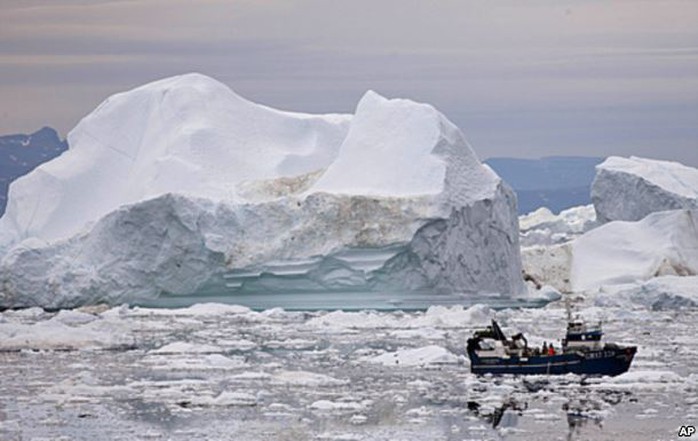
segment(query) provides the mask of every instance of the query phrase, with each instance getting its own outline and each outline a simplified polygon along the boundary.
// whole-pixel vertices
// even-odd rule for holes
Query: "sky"
[[[532,158],[553,155],[601,156],[630,155],[676,160],[698,167],[698,1],[668,0],[529,0],[473,1],[355,0],[0,0],[0,134],[28,133],[48,124],[64,134],[108,96],[163,77],[195,71],[214,77],[248,99],[282,109],[317,113],[352,112],[365,91],[372,89],[388,97],[402,97],[432,104],[462,129],[481,159],[499,156]]]

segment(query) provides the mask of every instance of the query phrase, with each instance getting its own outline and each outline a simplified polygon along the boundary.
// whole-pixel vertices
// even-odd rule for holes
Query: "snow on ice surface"
[[[400,350],[383,354],[378,356],[368,358],[367,362],[381,364],[387,366],[405,365],[408,366],[419,366],[427,364],[447,364],[458,363],[459,358],[446,349],[436,345],[423,346],[425,347]]]
[[[635,370],[631,372],[627,372],[612,379],[610,382],[614,384],[632,384],[636,387],[643,384],[655,387],[657,383],[674,383],[683,381],[683,377],[672,371],[659,371]]]
[[[304,371],[281,371],[271,376],[271,381],[274,383],[293,386],[306,387],[315,387],[324,386],[326,387],[337,386],[345,383],[346,381],[331,377],[327,375]]]
[[[471,318],[454,327],[453,318],[464,315],[462,308],[439,308],[426,312],[375,313],[375,327],[352,327],[350,332],[322,332],[317,319],[339,317],[333,313],[258,312],[222,305],[166,310],[119,307],[104,312],[48,313],[38,310],[0,312],[0,331],[5,335],[12,329],[32,328],[36,341],[51,335],[65,343],[39,349],[30,341],[2,350],[0,394],[0,439],[168,439],[172,440],[213,439],[277,440],[290,439],[420,440],[489,439],[619,439],[650,440],[670,438],[686,419],[698,416],[698,403],[693,392],[698,385],[698,342],[693,338],[698,317],[696,308],[656,311],[640,305],[631,310],[611,306],[600,308],[582,303],[577,311],[589,319],[603,319],[607,340],[640,347],[630,372],[618,377],[584,378],[573,375],[560,376],[494,377],[471,375],[464,353],[467,338],[486,321],[484,305],[469,309]],[[558,303],[539,309],[506,309],[495,314],[506,333],[524,332],[532,346],[553,340],[557,347],[564,332],[565,311]],[[60,325],[84,334],[93,333],[98,322],[102,329],[120,329],[113,333],[132,345],[119,347],[105,341],[103,345],[69,347],[74,336],[56,331]],[[158,347],[220,347],[224,352],[201,354],[185,351],[154,354]],[[255,348],[243,352],[225,347],[223,340],[254,340]],[[361,321],[367,313],[345,313]],[[289,343],[266,348],[266,342]],[[296,347],[298,340],[315,344]]]
[[[494,313],[488,306],[478,304],[466,309],[461,306],[446,307],[440,306],[431,306],[422,314],[416,316],[410,315],[401,316],[391,313],[368,311],[353,312],[335,311],[308,320],[307,326],[314,327],[325,330],[331,329],[335,330],[346,328],[352,329],[387,328],[409,328],[440,327],[444,328],[461,327],[475,324],[486,325],[491,319]]]
[[[629,158],[615,157],[613,156],[608,158],[601,164],[598,167],[605,170],[628,173],[637,175],[659,186],[665,190],[682,196],[688,198],[698,198],[698,169],[686,166],[680,163],[672,161],[665,161],[642,158],[633,156]]]
[[[616,220],[635,221],[643,218],[652,212],[686,208],[698,208],[698,169],[686,166],[677,162],[656,160],[634,157],[627,158],[617,157],[610,157],[597,167],[597,174],[592,186],[592,199],[600,223]]]
[[[647,280],[658,275],[698,275],[698,210],[676,210],[654,213],[637,222],[626,222],[618,221],[606,224],[589,232],[572,243],[571,283],[574,290],[579,291],[593,289],[603,284],[623,283]]]
[[[25,323],[7,318],[0,322],[0,351],[8,351],[24,349],[41,350],[101,349],[117,349],[131,346],[135,343],[134,336],[129,334],[131,330],[124,322],[100,319],[92,315],[93,320],[75,319],[84,315],[76,312],[66,313],[62,311],[50,319],[33,323]],[[67,314],[73,317],[70,319],[66,319]]]
[[[369,91],[360,101],[355,115],[309,115],[278,111],[245,100],[220,83],[202,75],[192,74],[161,80],[109,98],[69,133],[70,150],[12,184],[7,212],[0,221],[0,249],[4,249],[0,306],[62,308],[102,302],[117,303],[150,300],[162,294],[265,292],[309,292],[385,290],[406,291],[429,289],[448,292],[523,294],[514,193],[487,167],[481,164],[459,130],[433,107],[402,99],[389,100]]]
[[[444,193],[444,182],[453,182],[455,188],[465,189],[459,196],[475,201],[492,195],[499,179],[489,168],[482,166],[458,129],[432,106],[399,99],[389,100],[369,90],[360,101],[346,138],[340,149],[338,157],[313,187],[312,191],[324,191],[332,193],[393,196],[436,195]],[[456,198],[456,194],[447,196]]]
[[[549,246],[535,246],[522,249],[522,258],[525,271],[541,283],[549,284],[563,292],[593,290],[603,285],[628,283],[647,280],[657,276],[666,275],[690,276],[698,274],[698,232],[696,228],[697,210],[674,210],[654,213],[637,222],[614,221],[588,231],[570,242]]]
[[[447,179],[468,179],[471,184],[464,195],[475,200],[492,195],[499,180],[490,169],[481,165],[457,128],[431,106],[406,100],[389,100],[369,91],[360,101],[355,115],[310,115],[279,111],[247,101],[222,84],[202,75],[190,74],[162,80],[110,97],[69,133],[70,150],[59,158],[43,165],[13,186],[10,199],[14,199],[5,223],[8,228],[17,228],[19,237],[36,237],[46,240],[69,237],[118,207],[170,193],[180,193],[218,201],[256,201],[271,199],[279,195],[245,191],[271,180],[291,194],[310,189],[314,178],[303,188],[293,188],[295,183],[284,179],[320,172],[329,167],[314,190],[332,193],[394,196],[440,194]],[[447,160],[461,158],[470,176],[447,176]],[[55,195],[35,194],[36,189],[46,190],[44,179],[54,183]]]
[[[599,306],[621,307],[628,309],[640,306],[656,310],[671,309],[679,309],[685,307],[698,307],[698,276],[692,276],[679,277],[675,276],[663,276],[654,278],[646,282],[637,284],[624,284],[612,286],[602,286],[593,296],[595,304]]]
[[[184,193],[217,200],[234,200],[241,197],[234,192],[242,182],[302,175],[324,169],[335,159],[350,122],[351,115],[310,115],[279,111],[247,101],[219,82],[197,73],[160,80],[110,97],[76,126],[68,135],[69,149],[64,155],[37,168],[35,172],[11,185],[6,227],[17,227],[20,237],[38,237],[46,240],[69,237],[80,231],[86,223],[95,221],[118,207],[169,193]]]
[[[369,90],[360,102],[344,143],[340,148],[339,157],[331,164],[315,186],[315,190],[339,193],[377,195],[413,195],[436,194],[441,193],[447,165],[431,152],[440,135],[440,128],[433,123],[440,118],[438,112],[430,106],[422,104],[418,105],[406,100],[388,100]],[[402,121],[395,118],[396,114],[402,116]]]

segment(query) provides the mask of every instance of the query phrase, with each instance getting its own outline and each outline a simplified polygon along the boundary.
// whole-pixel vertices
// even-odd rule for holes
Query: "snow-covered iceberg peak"
[[[483,167],[459,130],[432,106],[403,99],[389,100],[369,90],[359,102],[347,136],[341,146],[338,157],[313,187],[313,191],[323,191],[339,194],[357,194],[381,196],[400,196],[443,195],[451,202],[467,203],[492,195],[500,179],[489,168]]]
[[[2,228],[14,228],[18,238],[35,237],[47,240],[70,237],[85,226],[120,206],[170,193],[182,193],[219,200],[259,199],[268,193],[245,191],[247,182],[313,173],[322,170],[334,161],[351,119],[350,115],[310,115],[278,111],[243,99],[218,81],[200,74],[188,74],[154,82],[108,98],[94,111],[83,119],[68,135],[69,151],[11,184],[9,204]]]
[[[592,200],[600,223],[616,220],[637,221],[654,212],[668,210],[698,208],[698,169],[686,166],[677,162],[657,160],[635,157],[626,158],[620,157],[610,157],[597,166],[597,173],[592,186]]]
[[[0,262],[0,306],[36,305],[58,307],[101,301],[130,301],[168,294],[203,292],[307,291],[392,289],[403,291],[426,289],[454,292],[494,292],[514,295],[523,292],[515,195],[490,168],[482,165],[458,128],[431,106],[403,99],[387,99],[370,91],[359,102],[355,115],[310,115],[279,111],[247,101],[217,81],[196,73],[159,81],[110,97],[69,134],[70,150],[12,184],[7,213],[0,221],[0,249],[6,253]]]

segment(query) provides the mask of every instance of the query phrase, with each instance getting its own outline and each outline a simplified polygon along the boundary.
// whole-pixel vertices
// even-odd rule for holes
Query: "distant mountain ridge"
[[[508,157],[488,158],[485,162],[516,191],[518,199],[518,209],[520,214],[528,213],[544,206],[555,212],[579,205],[586,205],[591,203],[590,192],[591,185],[596,172],[595,167],[605,159],[601,157],[562,156],[551,156],[537,159],[512,158]]]
[[[67,149],[68,145],[65,140],[61,140],[55,129],[48,127],[44,127],[31,134],[17,134],[0,136],[0,215],[4,214],[6,206],[9,187],[10,183],[19,177],[26,174],[39,165],[59,155]]]

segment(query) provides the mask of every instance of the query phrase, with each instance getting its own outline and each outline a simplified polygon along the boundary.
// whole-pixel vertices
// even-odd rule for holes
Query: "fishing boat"
[[[621,374],[628,370],[637,350],[637,346],[625,346],[602,342],[603,334],[600,323],[590,327],[580,319],[572,320],[568,315],[567,335],[562,341],[561,350],[557,352],[549,347],[544,350],[529,347],[526,338],[520,333],[508,339],[495,320],[486,329],[477,331],[467,342],[467,351],[471,364],[471,372],[478,374],[541,374],[560,375],[569,373],[599,376],[604,375],[613,376]]]

